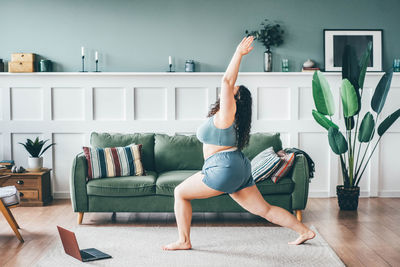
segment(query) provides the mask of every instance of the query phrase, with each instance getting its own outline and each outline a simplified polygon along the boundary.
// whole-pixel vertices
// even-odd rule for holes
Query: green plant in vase
[[[384,134],[400,116],[400,108],[383,120],[377,128],[379,116],[384,106],[391,84],[393,69],[384,74],[377,85],[371,100],[371,108],[375,114],[375,116],[369,111],[365,114],[359,126],[359,120],[364,82],[367,68],[370,58],[372,45],[370,41],[363,56],[358,60],[353,47],[346,46],[343,54],[342,63],[342,82],[340,91],[345,125],[344,136],[338,126],[332,119],[335,112],[335,105],[330,87],[322,72],[316,71],[313,76],[312,85],[313,98],[315,104],[316,110],[312,110],[312,114],[317,123],[318,123],[328,131],[328,139],[330,147],[335,154],[339,155],[343,180],[343,185],[337,185],[337,192],[339,205],[342,210],[356,210],[358,206],[359,188],[359,183],[378,144]],[[376,131],[379,137],[373,146],[372,151],[369,149]],[[362,147],[366,145],[366,148],[362,154]]]
[[[272,59],[271,46],[280,46],[283,42],[283,38],[284,30],[282,30],[280,24],[274,23],[268,23],[269,19],[265,19],[261,24],[261,29],[256,31],[250,31],[246,30],[245,32],[248,36],[253,35],[254,39],[259,41],[265,46],[266,50],[264,53],[264,71],[268,72],[272,71]]]
[[[23,145],[27,151],[30,155],[28,159],[28,166],[31,171],[40,171],[43,166],[43,157],[40,156],[48,149],[52,146],[56,144],[54,143],[50,144],[46,147],[43,149],[44,144],[49,140],[39,140],[39,137],[35,137],[37,138],[33,141],[28,138],[25,143],[23,143],[19,142],[19,144]]]

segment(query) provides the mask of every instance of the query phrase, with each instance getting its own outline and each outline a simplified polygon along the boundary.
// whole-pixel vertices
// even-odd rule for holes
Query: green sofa
[[[92,132],[90,138],[90,146],[95,147],[104,147],[125,146],[133,143],[142,144],[142,163],[146,172],[146,176],[136,176],[96,179],[86,182],[87,172],[87,163],[83,152],[77,154],[73,161],[70,184],[70,188],[73,210],[78,213],[78,223],[81,224],[85,212],[174,212],[174,188],[185,179],[202,169],[203,161],[202,142],[199,142],[195,135],[177,135],[171,136],[159,133],[136,133],[132,134],[112,133],[102,133]],[[297,218],[301,221],[301,210],[305,209],[307,203],[309,183],[307,159],[302,155],[297,155],[295,163],[291,171],[276,184],[269,179],[257,183],[257,187],[268,203],[282,207],[291,212],[295,211]],[[192,200],[193,212],[244,212],[245,210],[229,197],[228,193],[207,199]],[[249,145],[243,149],[243,153],[251,160],[260,152],[271,146],[277,151],[283,148],[279,133],[273,135],[266,133],[254,133],[250,135]]]

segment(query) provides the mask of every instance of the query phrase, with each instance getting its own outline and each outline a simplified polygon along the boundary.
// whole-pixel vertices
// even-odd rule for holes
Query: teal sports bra
[[[214,115],[210,117],[197,129],[196,136],[200,142],[207,144],[212,144],[222,146],[236,146],[236,133],[233,122],[231,126],[227,127],[229,128],[220,129],[215,126],[213,121]]]

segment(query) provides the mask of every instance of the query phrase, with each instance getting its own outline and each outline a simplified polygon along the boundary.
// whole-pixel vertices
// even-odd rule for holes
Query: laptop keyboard
[[[95,256],[84,251],[80,251],[81,257],[84,259],[94,258]]]

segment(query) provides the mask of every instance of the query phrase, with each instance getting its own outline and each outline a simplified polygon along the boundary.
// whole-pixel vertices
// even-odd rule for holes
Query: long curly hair
[[[252,117],[252,98],[251,93],[247,87],[240,85],[238,91],[235,95],[236,105],[236,111],[235,116],[234,127],[236,131],[236,135],[237,145],[238,150],[241,150],[248,145],[250,137],[250,133]],[[220,110],[220,99],[219,96],[215,103],[212,105],[207,117],[210,117]]]

